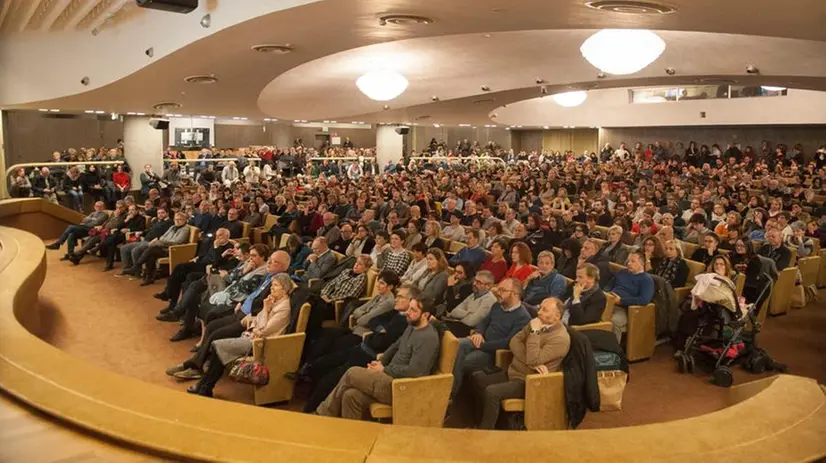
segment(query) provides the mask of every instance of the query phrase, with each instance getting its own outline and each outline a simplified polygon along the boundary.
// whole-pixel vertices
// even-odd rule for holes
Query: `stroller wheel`
[[[733,373],[731,369],[725,365],[721,365],[714,370],[712,382],[716,385],[722,387],[730,387],[733,382]]]
[[[750,364],[750,372],[756,374],[760,374],[766,371],[768,364],[766,357],[764,355],[758,354],[751,359]]]
[[[686,371],[692,375],[695,371],[695,361],[693,356],[689,356],[687,357],[686,358],[687,362],[686,363]]]
[[[679,354],[676,358],[678,372],[682,374],[687,372],[687,362],[686,357],[684,354],[680,353]]]

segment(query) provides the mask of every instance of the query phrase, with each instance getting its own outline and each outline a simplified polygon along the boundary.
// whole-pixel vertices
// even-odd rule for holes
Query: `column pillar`
[[[376,142],[377,162],[380,170],[382,170],[388,161],[398,162],[402,158],[404,146],[404,137],[396,132],[394,126],[378,126],[376,134]]]
[[[151,164],[155,173],[162,175],[163,169],[164,131],[155,129],[149,125],[149,117],[130,117],[124,117],[124,150],[125,158],[132,170],[131,178],[133,190],[140,190],[140,175],[143,171],[146,164]]]
[[[5,125],[5,115],[4,111],[0,111],[0,171],[3,175],[2,183],[0,183],[0,198],[8,198],[9,196],[8,188],[9,180],[7,176],[5,176],[6,166],[4,129]]]

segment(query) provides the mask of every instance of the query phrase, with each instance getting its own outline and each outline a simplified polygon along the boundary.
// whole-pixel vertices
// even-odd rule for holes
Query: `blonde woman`
[[[251,354],[254,340],[285,334],[290,320],[290,295],[297,286],[286,273],[279,273],[273,277],[270,289],[270,294],[264,301],[263,309],[254,317],[250,315],[245,316],[240,322],[245,328],[244,332],[239,338],[220,339],[211,343],[209,356],[209,368],[198,383],[188,388],[187,392],[212,398],[214,387],[223,375],[225,367],[240,358]]]

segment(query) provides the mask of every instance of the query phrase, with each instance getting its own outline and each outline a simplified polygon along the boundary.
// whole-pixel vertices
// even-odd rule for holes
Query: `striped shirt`
[[[390,270],[397,274],[400,277],[405,274],[411,260],[411,256],[403,249],[397,251],[392,249],[388,249],[383,266],[380,270]]]

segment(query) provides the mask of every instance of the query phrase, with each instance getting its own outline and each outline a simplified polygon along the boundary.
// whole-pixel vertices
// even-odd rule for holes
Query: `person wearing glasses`
[[[497,349],[506,349],[512,337],[522,329],[532,318],[522,302],[523,289],[521,281],[516,278],[504,278],[492,291],[498,302],[493,305],[488,313],[475,327],[470,336],[460,340],[453,371],[454,381],[450,399],[455,398],[461,387],[465,375],[470,372],[492,366]]]
[[[473,292],[463,300],[454,308],[448,312],[443,321],[449,330],[458,338],[462,338],[470,336],[472,329],[486,317],[497,300],[491,289],[494,285],[494,277],[492,273],[488,271],[483,270],[476,273],[472,283]]]

